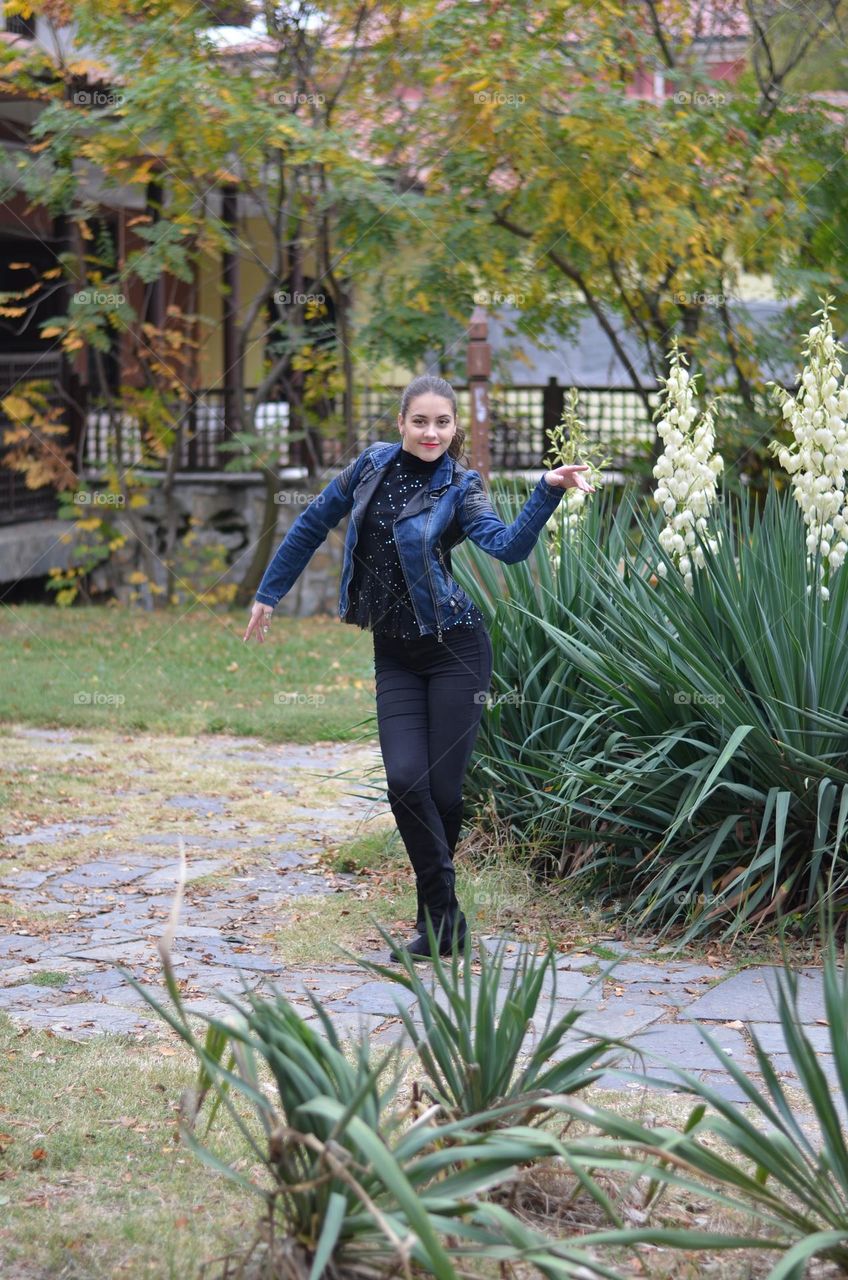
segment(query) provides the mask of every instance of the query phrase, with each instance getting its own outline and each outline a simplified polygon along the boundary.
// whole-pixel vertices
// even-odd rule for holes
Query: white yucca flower
[[[686,590],[693,591],[693,570],[704,565],[703,548],[697,544],[696,529],[713,552],[718,548],[718,536],[707,535],[709,509],[716,496],[716,478],[723,468],[723,458],[714,452],[714,412],[716,400],[711,401],[699,419],[693,385],[685,366],[686,361],[675,338],[669,355],[670,375],[660,380],[664,385],[663,401],[655,413],[658,434],[665,441],[665,449],[652,470],[657,483],[653,496],[666,515],[666,523],[659,535],[659,542],[682,574]],[[657,575],[664,576],[666,570],[665,562],[656,565]]]
[[[586,444],[587,426],[577,413],[578,394],[575,388],[571,388],[559,423],[550,430],[550,449],[543,462],[548,469],[577,462],[585,463],[589,469],[588,480],[596,490],[603,484],[603,469],[609,462],[608,458],[595,458],[594,451]],[[549,552],[554,571],[558,570],[563,536],[570,536],[579,529],[587,498],[593,495],[575,487],[568,487],[563,498],[546,523],[555,536],[549,541]]]
[[[830,592],[822,580],[841,567],[848,550],[848,502],[845,495],[845,472],[848,467],[848,377],[843,372],[840,356],[847,351],[835,338],[829,312],[834,299],[828,295],[814,316],[821,316],[821,322],[810,330],[804,344],[806,362],[795,397],[773,382],[769,383],[795,438],[789,446],[772,441],[768,447],[791,477],[795,499],[801,508],[808,531],[806,542],[808,565],[812,568],[820,548],[819,574],[821,595],[826,600]]]

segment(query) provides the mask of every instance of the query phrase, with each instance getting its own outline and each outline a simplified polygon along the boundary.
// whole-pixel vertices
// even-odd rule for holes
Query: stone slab
[[[788,1054],[788,1049],[780,1022],[747,1022],[746,1026],[751,1033],[755,1035],[762,1049],[768,1054]],[[832,1048],[829,1027],[813,1024],[804,1024],[803,1032],[817,1054],[830,1053]]]
[[[279,895],[281,899],[323,895],[334,893],[336,888],[319,875],[312,875],[293,871],[279,876],[275,890]]]
[[[87,946],[84,942],[70,940],[53,949],[50,954],[55,957],[69,956],[73,958],[112,963],[126,964],[153,958],[157,954],[154,942],[145,941],[123,942],[110,942],[97,946]]]
[[[651,963],[626,961],[615,965],[609,976],[610,980],[618,984],[643,984],[647,986],[658,986],[666,983],[699,985],[704,982],[713,981],[723,976],[721,971],[709,966],[683,963]]]
[[[580,1031],[598,1036],[608,1036],[616,1038],[628,1038],[663,1017],[663,1011],[661,1007],[632,1002],[616,1002],[615,1008],[609,1005],[603,1009],[586,1005],[581,1002],[577,1005],[582,1011],[576,1026]],[[575,1006],[573,1001],[568,1006],[565,1002],[555,1001],[555,1009],[564,1011]]]
[[[343,998],[323,1001],[325,1008],[334,1012],[355,1009],[371,1014],[381,1014],[387,1017],[397,1016],[399,1003],[405,1008],[416,1002],[414,995],[401,985],[386,981],[370,981],[357,987]]]
[[[34,974],[43,971],[55,972],[59,971],[71,974],[90,972],[90,962],[62,958],[60,962],[55,960],[51,963],[41,962],[0,968],[0,980],[6,986],[31,980]]]
[[[844,1109],[844,1100],[839,1098],[838,1077],[832,1054],[820,1053],[816,1055],[818,1063],[831,1089],[831,1097],[834,1102],[841,1099]],[[783,1075],[798,1080],[797,1069],[790,1055],[786,1054],[775,1053],[770,1056],[772,1067],[779,1076]],[[792,1084],[792,1079],[787,1081]]]
[[[44,1006],[67,1000],[67,996],[60,988],[31,983],[17,985],[0,988],[0,1008],[10,1010],[18,1007],[25,1008],[35,1005]]]
[[[135,840],[143,844],[174,846],[178,848],[181,840],[188,847],[215,850],[227,850],[245,846],[249,842],[247,838],[240,839],[233,837],[212,837],[197,833],[170,830],[165,832],[153,832],[135,836]]]
[[[19,1011],[9,1011],[14,1021],[42,1029],[49,1029],[62,1038],[85,1038],[101,1034],[125,1034],[162,1026],[162,1020],[150,1011],[146,1015],[141,1011],[98,1002],[82,1002],[55,1008],[39,1007],[31,1008],[24,1014]]]
[[[632,1038],[633,1046],[645,1054],[646,1069],[652,1073],[655,1064],[667,1062],[691,1071],[715,1069],[724,1070],[705,1040],[699,1027],[690,1023],[656,1024]],[[756,1062],[741,1031],[733,1028],[710,1028],[710,1032],[721,1048],[739,1064],[749,1071],[756,1069]],[[635,1070],[641,1070],[639,1059],[634,1055],[629,1064]]]
[[[155,871],[145,876],[140,882],[142,888],[147,889],[175,889],[180,875],[179,862],[173,862],[160,867]],[[219,859],[186,859],[186,881],[189,883],[199,878],[214,874],[227,865],[226,861]]]
[[[726,979],[692,1002],[685,1015],[700,1021],[752,1020],[758,1022],[779,1022],[779,1015],[775,998],[776,986],[775,974],[781,970],[774,966],[753,966]],[[805,1022],[814,1023],[825,1016],[821,974],[817,969],[806,968],[798,971],[798,1006],[801,1019]]]
[[[219,815],[225,811],[226,803],[223,799],[193,794],[176,794],[168,797],[166,801],[167,805],[180,809],[193,811],[203,816]]]
[[[55,823],[35,828],[29,831],[3,837],[6,843],[14,847],[23,847],[37,843],[54,844],[62,839],[73,839],[83,835],[102,834],[111,824],[111,819],[98,819],[89,821],[82,820],[62,823]]]
[[[51,873],[47,871],[19,870],[0,876],[0,887],[11,890],[13,892],[21,890],[35,889],[42,885]]]
[[[591,954],[583,952],[576,952],[574,953],[561,953],[558,957],[556,963],[557,970],[583,970],[594,966],[598,964],[598,958]]]
[[[52,879],[50,889],[57,887],[78,886],[85,888],[119,888],[141,878],[145,873],[145,867],[133,866],[119,862],[101,861],[82,864]]]

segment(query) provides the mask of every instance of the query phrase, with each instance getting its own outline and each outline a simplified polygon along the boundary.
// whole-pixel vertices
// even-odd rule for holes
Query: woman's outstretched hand
[[[264,643],[265,638],[273,611],[272,607],[255,601],[252,608],[252,613],[245,633],[243,637],[243,642],[247,641],[254,632],[256,632],[259,642]]]
[[[576,487],[585,492],[594,492],[594,488],[585,476],[579,473],[588,469],[588,464],[566,464],[545,473],[544,478],[549,484],[563,488]]]

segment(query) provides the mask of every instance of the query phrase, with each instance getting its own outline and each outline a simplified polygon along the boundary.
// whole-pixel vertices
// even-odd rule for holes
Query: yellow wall
[[[199,273],[200,349],[198,353],[199,383],[202,388],[222,385],[223,361],[223,296],[221,292],[221,259],[203,258]],[[253,295],[264,284],[264,272],[256,256],[263,262],[271,262],[273,249],[269,228],[263,219],[249,219],[241,224],[240,235],[246,246],[239,259],[239,317],[245,316]],[[372,363],[358,371],[357,383],[403,385],[416,373],[387,361],[377,365]],[[264,343],[261,336],[266,323],[265,316],[260,314],[253,329],[246,358],[245,379],[246,386],[256,386],[261,377]],[[353,331],[363,323],[368,311],[368,289],[361,287],[354,301]],[[310,276],[312,265],[307,257],[304,266],[305,275]]]

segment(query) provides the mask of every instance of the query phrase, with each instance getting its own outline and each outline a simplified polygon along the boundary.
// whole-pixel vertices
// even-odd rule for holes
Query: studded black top
[[[375,635],[392,635],[406,640],[421,636],[394,539],[393,526],[395,518],[421,486],[428,482],[442,458],[428,461],[401,448],[387,470],[365,509],[354,553],[354,562],[349,589],[349,605],[343,621],[371,630]],[[482,615],[474,603],[458,623],[451,622],[442,628],[443,632],[453,626],[473,627],[484,623]]]

